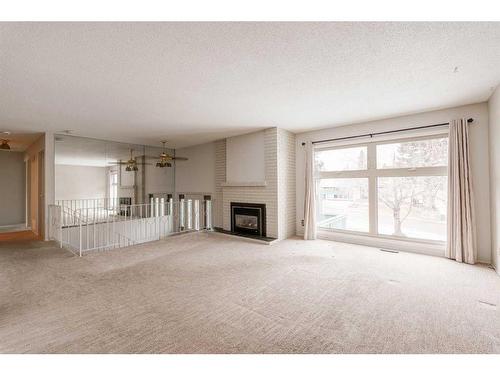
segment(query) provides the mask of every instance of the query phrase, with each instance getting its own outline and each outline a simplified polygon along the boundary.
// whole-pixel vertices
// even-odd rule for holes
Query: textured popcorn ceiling
[[[160,139],[167,138],[171,147],[183,147],[274,126],[297,132],[483,101],[487,100],[500,79],[500,23],[0,23],[0,130],[23,131],[74,130],[73,134],[129,142],[159,145]]]

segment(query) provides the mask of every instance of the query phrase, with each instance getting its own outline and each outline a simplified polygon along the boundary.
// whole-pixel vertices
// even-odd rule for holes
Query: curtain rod
[[[445,123],[436,124],[430,125],[420,126],[402,129],[386,131],[373,133],[369,133],[360,135],[351,136],[321,140],[317,141],[313,141],[312,144],[316,144],[320,143],[336,141],[343,140],[359,138],[364,137],[369,137],[371,138],[376,135],[381,135],[394,133],[413,130],[429,128],[449,125],[449,121]],[[473,117],[466,120],[469,124],[473,122]],[[302,145],[303,147],[306,143],[302,141]]]

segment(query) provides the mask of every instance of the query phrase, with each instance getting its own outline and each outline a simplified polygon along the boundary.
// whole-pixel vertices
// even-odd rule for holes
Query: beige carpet
[[[486,266],[471,266],[444,259],[404,253],[393,254],[366,247],[323,241],[286,240],[271,247],[217,234],[195,233],[131,248],[98,253],[79,258],[46,243],[33,243],[29,246],[18,243],[0,245],[0,352],[11,353],[366,353],[500,353],[500,277]]]

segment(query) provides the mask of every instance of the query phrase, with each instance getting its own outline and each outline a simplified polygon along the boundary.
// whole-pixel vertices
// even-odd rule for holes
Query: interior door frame
[[[45,153],[42,149],[38,154],[38,235],[40,239],[44,239],[45,235],[44,236],[45,230],[45,193],[44,189],[45,159]]]

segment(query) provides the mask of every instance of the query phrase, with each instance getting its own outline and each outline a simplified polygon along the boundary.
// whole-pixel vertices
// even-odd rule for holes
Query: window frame
[[[317,226],[317,230],[320,231],[334,232],[349,233],[354,234],[369,235],[371,232],[370,201],[370,183],[369,179],[365,176],[360,176],[362,177],[348,177],[352,179],[354,178],[358,178],[367,179],[368,189],[368,194],[369,208],[368,212],[369,216],[368,218],[369,222],[369,227],[368,232],[351,230],[345,229],[337,229],[320,227],[318,223],[316,224]],[[343,177],[328,177],[328,179],[341,179],[345,177]],[[319,185],[319,179],[317,179],[315,185],[317,188]],[[316,215],[318,215],[318,206],[316,206]],[[317,190],[316,193],[317,195]]]
[[[108,176],[108,208],[109,210],[113,210],[117,208],[116,206],[118,198],[119,177],[118,172],[117,170],[110,170]],[[112,196],[111,192],[112,188],[116,193],[116,197]],[[113,182],[113,180],[116,176],[116,183]]]
[[[368,193],[369,231],[365,232],[342,229],[328,229],[317,226],[318,232],[351,234],[369,237],[394,240],[402,240],[408,242],[415,242],[419,243],[444,245],[446,241],[382,234],[378,233],[378,177],[403,177],[426,176],[444,176],[448,177],[448,166],[417,167],[403,168],[383,168],[377,169],[377,145],[409,142],[423,140],[445,138],[449,137],[447,130],[440,132],[436,132],[426,135],[395,137],[389,139],[373,140],[365,142],[342,143],[341,145],[331,145],[314,148],[314,152],[330,150],[365,146],[367,150],[367,169],[363,170],[333,171],[320,171],[315,169],[314,174],[315,182],[315,186],[319,186],[319,179],[362,178],[368,178]]]
[[[366,147],[368,143],[354,143],[352,144],[344,144],[336,146],[331,147],[327,147],[315,148],[315,153],[317,152],[321,152],[333,150],[356,148]],[[367,149],[366,160],[367,164],[367,168],[365,169],[339,170],[341,171],[324,171],[322,172],[334,173],[355,172],[364,172],[369,168],[368,161],[368,147]],[[314,155],[314,159],[315,161],[315,157]]]

